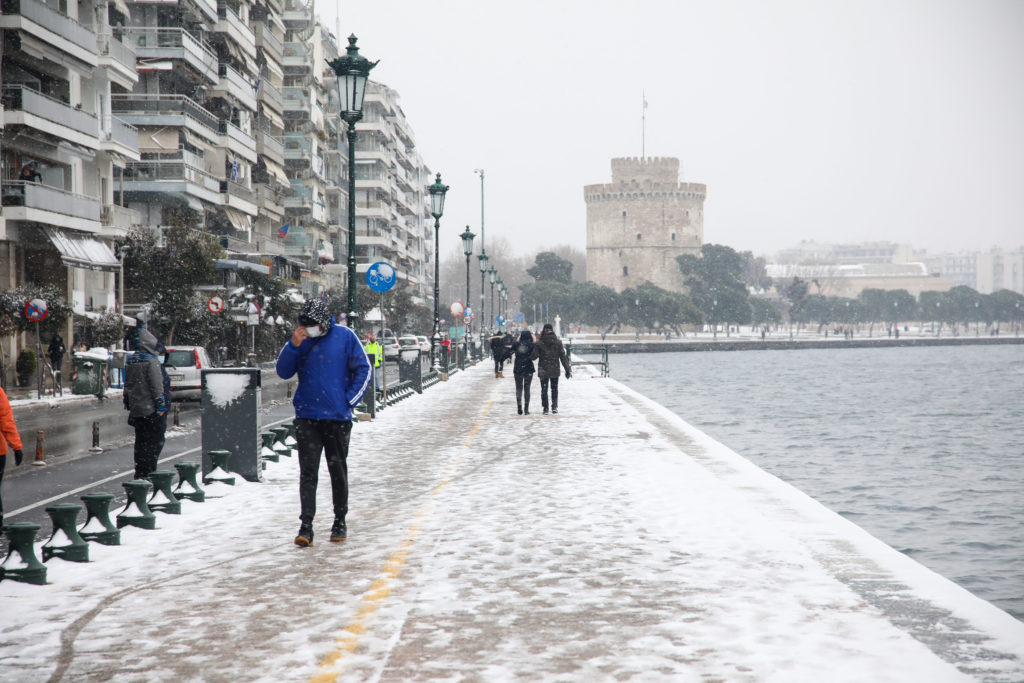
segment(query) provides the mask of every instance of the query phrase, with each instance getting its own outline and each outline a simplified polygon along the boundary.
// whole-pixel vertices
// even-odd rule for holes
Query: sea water
[[[981,346],[620,354],[611,355],[611,376],[655,400],[769,472],[785,480],[905,554],[1024,621],[1024,345]]]

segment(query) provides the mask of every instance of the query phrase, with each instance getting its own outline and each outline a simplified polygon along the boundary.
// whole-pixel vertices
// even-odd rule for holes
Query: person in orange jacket
[[[21,464],[23,460],[22,442],[18,433],[13,417],[11,406],[4,390],[0,387],[0,491],[2,491],[2,481],[6,463],[7,446],[9,443],[14,453],[14,461],[16,466]],[[3,511],[2,498],[0,498],[0,531],[3,526]]]

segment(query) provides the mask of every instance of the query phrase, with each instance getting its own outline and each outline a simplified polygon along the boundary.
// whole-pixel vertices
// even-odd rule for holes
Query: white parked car
[[[388,337],[381,337],[379,341],[383,350],[384,359],[387,360],[393,359],[397,360],[399,353],[399,341],[394,337],[386,336]]]
[[[425,336],[420,335],[415,337],[421,352],[429,354],[431,347],[430,340]]]
[[[214,367],[205,348],[201,346],[183,346],[176,345],[167,347],[167,355],[164,365],[170,379],[172,400],[201,400],[201,369]]]
[[[414,349],[419,351],[419,344],[416,337],[411,335],[407,335],[399,337],[398,341],[401,352],[402,351]]]

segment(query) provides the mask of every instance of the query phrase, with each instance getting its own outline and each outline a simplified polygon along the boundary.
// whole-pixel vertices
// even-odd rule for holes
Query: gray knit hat
[[[305,302],[299,314],[298,318],[300,325],[319,325],[326,330],[330,328],[331,324],[331,315],[325,303],[318,299],[313,299]]]

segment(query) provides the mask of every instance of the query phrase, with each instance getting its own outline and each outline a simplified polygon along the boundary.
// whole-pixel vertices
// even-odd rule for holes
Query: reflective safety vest
[[[364,350],[369,354],[374,354],[375,358],[374,363],[374,367],[380,367],[382,358],[382,348],[380,343],[376,341],[368,342],[364,345]]]

